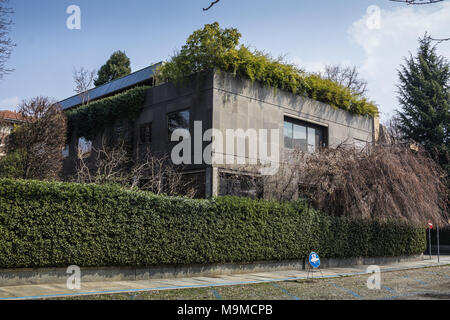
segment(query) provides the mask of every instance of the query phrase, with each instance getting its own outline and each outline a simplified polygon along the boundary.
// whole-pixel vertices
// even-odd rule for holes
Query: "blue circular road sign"
[[[320,258],[318,254],[314,252],[311,252],[309,256],[309,261],[310,265],[314,268],[319,268],[320,264]]]

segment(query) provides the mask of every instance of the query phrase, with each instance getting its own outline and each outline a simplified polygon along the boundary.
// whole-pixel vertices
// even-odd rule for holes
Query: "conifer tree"
[[[416,56],[405,59],[405,63],[399,71],[400,84],[398,86],[399,100],[402,110],[398,111],[400,129],[404,138],[413,140],[424,147],[441,165],[449,174],[450,170],[449,161],[449,146],[450,92],[450,63],[443,57],[438,55],[431,37],[426,34],[419,41],[420,45]]]
[[[98,78],[94,81],[95,86],[99,86],[111,81],[127,75],[131,73],[130,60],[124,52],[120,51],[115,51],[111,56],[107,62],[102,66],[98,72]]]

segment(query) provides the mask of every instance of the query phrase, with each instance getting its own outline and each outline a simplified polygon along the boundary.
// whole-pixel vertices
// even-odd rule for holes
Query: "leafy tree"
[[[399,127],[404,137],[413,140],[422,145],[431,153],[448,173],[450,172],[449,161],[449,150],[450,138],[449,134],[450,104],[450,64],[445,58],[437,54],[436,47],[432,45],[432,38],[426,34],[419,41],[420,45],[416,56],[405,59],[405,63],[399,71],[400,84],[398,85],[399,93],[399,101],[403,110],[398,111],[399,121]]]
[[[218,22],[211,24],[207,24],[204,28],[195,31],[191,34],[182,48],[163,68],[162,72],[164,80],[171,80],[180,79],[195,73],[209,69],[218,67],[225,55],[231,51],[236,49],[239,44],[241,36],[238,30],[233,28],[221,29]]]
[[[102,66],[98,72],[98,77],[95,81],[93,85],[98,86],[102,85],[111,81],[127,75],[131,73],[130,60],[124,52],[120,51],[115,51],[111,56],[107,62]]]

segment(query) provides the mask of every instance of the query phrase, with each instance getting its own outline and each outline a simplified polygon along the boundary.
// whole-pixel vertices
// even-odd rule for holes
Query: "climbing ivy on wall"
[[[114,124],[117,119],[126,119],[133,120],[137,118],[144,106],[146,93],[150,86],[141,86],[126,91],[113,96],[98,100],[82,106],[66,111],[68,123],[68,137],[70,138],[75,131],[78,137],[84,137],[92,141],[96,134],[103,131],[103,129]]]
[[[212,24],[208,24],[202,29],[196,31],[188,38],[186,43],[179,52],[172,57],[170,61],[163,65],[160,70],[161,80],[178,82],[185,77],[198,72],[214,68],[228,72],[236,76],[248,78],[253,81],[258,81],[265,85],[284,90],[323,102],[337,108],[343,109],[355,114],[373,116],[378,115],[378,110],[375,104],[359,96],[348,89],[332,81],[323,79],[316,75],[309,75],[293,65],[285,63],[280,59],[274,59],[260,51],[252,50],[245,46],[239,44],[241,36],[238,30],[233,28],[222,29],[217,22]]]

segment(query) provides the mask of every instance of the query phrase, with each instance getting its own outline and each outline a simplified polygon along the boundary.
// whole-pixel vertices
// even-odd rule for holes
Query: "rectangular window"
[[[293,125],[293,142],[294,140],[293,148],[295,149],[299,149],[305,151],[306,151],[307,147],[308,128],[304,126],[300,125]]]
[[[66,144],[62,152],[62,156],[64,160],[65,159],[69,157],[69,146],[70,145]]]
[[[168,114],[168,128],[169,140],[170,140],[174,131],[178,129],[184,129],[189,130],[190,126],[190,111],[188,110],[183,110],[185,111],[181,111],[173,112]]]
[[[147,144],[152,142],[152,123],[147,123],[140,126],[140,143],[143,144]]]
[[[320,145],[317,145],[316,138],[316,130],[313,128],[307,128],[308,136],[308,147],[307,149],[309,153],[314,153],[319,146],[320,149]]]
[[[286,117],[284,123],[284,134],[285,148],[290,149],[296,149],[300,150],[304,152],[313,153],[317,151],[322,147],[326,147],[326,143],[325,139],[326,135],[325,133],[327,129],[322,126],[291,118]]]
[[[293,147],[293,138],[292,140],[293,132],[293,124],[289,122],[285,121],[284,124],[284,134],[285,148],[287,148],[292,149]]]
[[[81,155],[90,154],[92,150],[92,141],[85,139],[87,138],[81,137],[80,137],[78,141],[78,150],[80,154]]]

